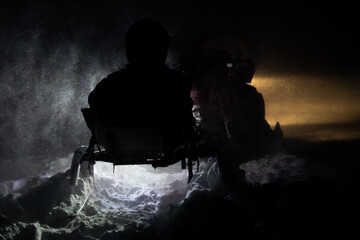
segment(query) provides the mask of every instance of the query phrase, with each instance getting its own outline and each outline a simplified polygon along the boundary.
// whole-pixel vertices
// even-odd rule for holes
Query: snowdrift
[[[340,230],[338,217],[344,217],[341,211],[333,207],[334,201],[346,208],[344,191],[332,181],[337,171],[319,164],[311,164],[304,159],[288,154],[280,153],[242,164],[240,168],[245,169],[248,184],[234,193],[229,193],[221,183],[215,158],[202,159],[199,172],[195,172],[192,181],[187,185],[187,171],[176,165],[166,168],[153,170],[150,166],[118,166],[113,174],[112,165],[97,163],[95,167],[95,178],[80,179],[78,186],[72,188],[69,184],[69,171],[63,163],[67,161],[70,167],[71,154],[67,160],[62,159],[52,162],[50,166],[63,166],[63,170],[44,176],[35,176],[31,178],[0,183],[0,239],[156,239],[187,239],[221,237],[232,237],[234,233],[246,239],[272,238],[287,239],[308,234],[322,234],[331,232],[327,227],[335,225]],[[341,226],[345,227],[346,220]]]

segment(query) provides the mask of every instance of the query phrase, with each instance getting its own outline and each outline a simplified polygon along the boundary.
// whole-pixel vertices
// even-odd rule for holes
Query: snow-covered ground
[[[0,182],[0,207],[1,219],[0,238],[7,239],[16,239],[20,236],[32,236],[36,239],[63,239],[75,235],[98,238],[118,233],[129,227],[142,229],[149,225],[155,217],[167,211],[170,206],[178,206],[187,196],[193,187],[197,178],[203,174],[206,163],[201,164],[201,171],[195,174],[193,184],[187,185],[187,170],[183,170],[179,164],[175,164],[166,168],[153,169],[150,165],[118,166],[114,169],[112,164],[100,162],[95,164],[94,179],[88,178],[80,179],[77,186],[73,189],[69,184],[69,171],[72,155],[67,158],[58,159],[50,163],[48,167],[49,171],[47,175],[30,177],[31,178]],[[211,190],[209,186],[204,186],[207,190]],[[86,202],[85,207],[81,207]]]
[[[245,235],[253,236],[282,237],[287,231],[271,225],[270,217],[274,209],[283,207],[283,199],[289,199],[287,186],[305,183],[314,178],[327,182],[337,171],[319,164],[310,163],[304,159],[290,154],[279,153],[242,164],[240,168],[245,169],[248,185],[235,194],[229,196],[220,180],[215,157],[202,159],[198,173],[195,169],[191,183],[187,184],[187,170],[182,170],[179,164],[163,168],[154,169],[150,166],[117,166],[114,171],[113,165],[99,162],[95,164],[94,179],[82,178],[74,189],[69,186],[69,168],[72,156],[55,160],[49,163],[47,175],[33,177],[0,183],[0,239],[159,239],[170,239],[204,235],[210,236],[214,233],[232,234],[239,227]],[[231,228],[227,233],[223,232],[223,228]],[[273,207],[265,208],[265,203],[269,204]],[[284,194],[285,198],[275,197]]]

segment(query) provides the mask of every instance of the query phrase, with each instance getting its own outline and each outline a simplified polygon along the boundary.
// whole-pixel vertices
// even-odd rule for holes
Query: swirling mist
[[[3,31],[0,48],[3,58],[0,70],[1,87],[0,92],[1,113],[0,118],[0,149],[2,166],[1,171],[2,178],[13,177],[15,171],[23,169],[27,172],[31,172],[44,163],[44,159],[64,156],[82,144],[87,144],[90,134],[84,122],[80,109],[88,106],[87,101],[87,96],[97,83],[108,74],[121,66],[121,48],[117,46],[111,53],[103,47],[101,48],[95,44],[89,44],[89,33],[91,29],[76,25],[63,23],[53,26],[54,22],[49,16],[39,21],[35,7],[26,12],[21,20],[21,24],[16,23]],[[61,26],[68,30],[60,32]]]

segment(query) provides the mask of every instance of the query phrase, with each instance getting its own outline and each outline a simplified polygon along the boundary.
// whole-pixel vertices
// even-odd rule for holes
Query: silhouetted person
[[[93,109],[97,117],[101,119],[104,128],[115,125],[128,126],[156,126],[172,128],[176,128],[175,133],[174,131],[164,132],[168,135],[173,135],[179,139],[188,137],[192,134],[194,121],[192,113],[193,102],[190,96],[192,85],[189,79],[180,71],[170,68],[165,64],[171,39],[168,33],[160,23],[150,19],[145,19],[136,22],[129,28],[125,38],[126,52],[128,63],[124,69],[114,72],[98,83],[95,88],[89,95],[88,101],[91,109]],[[168,142],[167,149],[173,149],[179,142]]]
[[[244,181],[244,172],[239,171],[240,163],[255,159],[268,153],[272,143],[275,139],[274,133],[265,118],[265,105],[263,97],[254,87],[250,85],[255,71],[255,65],[248,55],[247,51],[243,43],[239,40],[231,38],[218,38],[208,42],[204,49],[204,54],[202,64],[202,73],[190,72],[193,77],[198,78],[193,80],[194,84],[194,88],[197,93],[195,97],[195,106],[198,105],[198,115],[200,115],[200,122],[198,123],[200,131],[200,144],[218,149],[219,154],[218,159],[218,164],[223,181],[228,185],[233,185],[233,183]]]

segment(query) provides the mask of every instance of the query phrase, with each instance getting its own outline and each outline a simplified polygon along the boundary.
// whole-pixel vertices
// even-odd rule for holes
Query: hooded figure
[[[203,64],[207,67],[202,67],[201,74],[196,74],[190,73],[189,76],[196,76],[198,81],[194,80],[194,85],[196,96],[194,96],[200,132],[200,144],[218,149],[219,154],[218,161],[218,165],[224,182],[230,185],[235,181],[240,181],[239,178],[244,178],[238,170],[241,163],[258,158],[268,153],[275,135],[265,118],[265,105],[263,97],[256,88],[250,85],[255,72],[255,65],[249,55],[245,46],[242,41],[234,38],[217,38],[208,42],[203,49]]]
[[[193,102],[190,96],[192,85],[182,72],[174,69],[170,69],[165,63],[167,57],[168,49],[171,40],[169,34],[160,23],[150,19],[145,19],[134,23],[128,30],[125,38],[126,50],[126,56],[128,60],[126,67],[109,75],[98,83],[95,88],[89,95],[88,101],[91,108],[101,123],[101,128],[107,128],[115,125],[126,126],[154,126],[177,129],[177,131],[171,133],[179,140],[173,143],[167,142],[169,151],[171,151],[181,140],[188,137],[191,133],[193,129],[194,119],[192,113]]]

